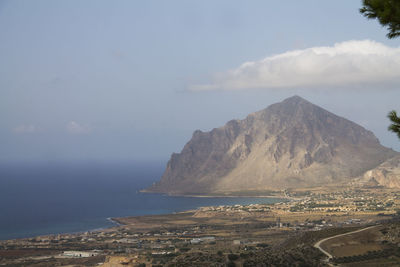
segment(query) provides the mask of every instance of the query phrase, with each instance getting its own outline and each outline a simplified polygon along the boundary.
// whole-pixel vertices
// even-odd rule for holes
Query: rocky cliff
[[[372,182],[376,182],[376,185],[385,187],[390,188],[400,188],[400,156],[396,156],[387,160],[381,164],[377,167],[371,170],[369,170],[363,175],[362,179],[363,183],[368,184]]]
[[[287,188],[310,187],[341,182],[362,175],[367,171],[374,168],[398,153],[381,145],[373,133],[348,120],[333,114],[305,100],[298,96],[294,96],[260,111],[250,114],[243,120],[231,120],[224,127],[216,128],[209,132],[195,131],[191,140],[186,144],[181,152],[172,154],[161,180],[146,191],[174,194],[213,194],[236,193],[246,191],[279,190]]]

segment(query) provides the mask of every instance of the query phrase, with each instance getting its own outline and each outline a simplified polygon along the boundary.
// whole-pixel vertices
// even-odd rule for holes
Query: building
[[[89,257],[97,256],[98,254],[97,252],[89,251],[64,251],[62,255],[66,257],[76,258],[80,258]]]

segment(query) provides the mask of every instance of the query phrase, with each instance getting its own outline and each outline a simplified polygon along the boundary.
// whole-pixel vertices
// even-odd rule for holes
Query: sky
[[[207,131],[223,125],[231,119],[243,119],[249,114],[294,95],[298,95],[338,115],[349,119],[374,132],[383,145],[400,151],[400,142],[394,134],[387,131],[389,122],[385,115],[391,110],[399,110],[400,86],[400,39],[386,39],[387,30],[374,20],[367,20],[358,12],[362,1],[355,0],[253,1],[213,0],[191,1],[184,0],[154,1],[104,1],[0,0],[0,162],[17,161],[61,161],[65,160],[132,161],[150,160],[167,161],[171,153],[180,151],[196,129]]]

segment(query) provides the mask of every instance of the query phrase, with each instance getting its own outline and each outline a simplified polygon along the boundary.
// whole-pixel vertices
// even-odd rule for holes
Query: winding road
[[[321,247],[320,245],[324,242],[328,240],[343,236],[352,234],[364,231],[378,226],[379,225],[373,225],[375,226],[371,226],[361,229],[346,233],[342,234],[340,234],[326,238],[323,239],[314,244],[314,247],[318,249],[327,256],[328,256],[328,259],[326,261],[329,265],[329,260],[334,257],[328,252],[322,248]],[[332,264],[331,266],[333,266]]]

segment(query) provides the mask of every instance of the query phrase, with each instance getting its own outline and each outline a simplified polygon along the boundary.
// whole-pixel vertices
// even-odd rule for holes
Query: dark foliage
[[[363,0],[363,5],[360,11],[363,15],[369,19],[378,19],[379,23],[383,26],[387,27],[389,31],[387,35],[388,38],[394,38],[400,35],[400,0]]]
[[[396,111],[392,110],[394,111],[389,112],[388,117],[392,123],[389,127],[388,130],[393,132],[396,133],[400,140],[400,119],[397,115]]]

